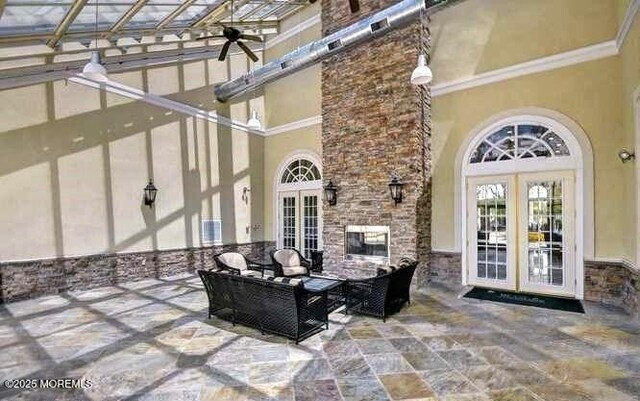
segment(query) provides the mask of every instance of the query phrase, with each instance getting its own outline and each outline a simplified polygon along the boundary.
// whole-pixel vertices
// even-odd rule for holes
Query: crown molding
[[[618,48],[615,40],[609,41],[554,55],[537,59],[484,73],[470,77],[434,85],[431,90],[432,96],[437,97],[450,93],[477,87],[510,79],[531,74],[543,72],[586,62],[614,56],[618,54]]]
[[[279,34],[265,43],[265,49],[268,49],[277,45],[317,24],[321,23],[321,18],[320,14],[317,14],[312,17],[294,26],[290,29],[286,31]]]
[[[636,16],[640,10],[640,0],[631,0],[628,7],[626,12],[625,17],[621,25],[615,40],[619,50],[622,48],[632,26]]]
[[[270,128],[268,128],[264,134],[266,137],[280,134],[299,129],[311,126],[318,125],[322,123],[322,115],[318,115],[308,118],[299,120],[289,123],[277,126]]]

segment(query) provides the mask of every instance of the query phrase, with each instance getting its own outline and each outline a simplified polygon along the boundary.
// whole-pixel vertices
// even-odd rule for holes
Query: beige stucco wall
[[[635,148],[636,153],[640,152],[640,128],[636,125],[634,105],[634,96],[640,96],[640,12],[635,18],[620,54],[623,87],[622,98],[622,125],[623,139],[622,146],[631,149]],[[625,210],[629,211],[628,218],[624,220],[625,224],[623,229],[625,234],[624,238],[625,254],[629,260],[635,262],[636,266],[640,263],[640,246],[638,242],[640,238],[638,231],[640,227],[640,187],[636,182],[640,177],[640,159],[636,158],[635,163],[628,163],[624,166],[625,192]]]
[[[267,85],[264,90],[265,102],[265,119],[267,128],[272,128],[321,115],[321,98],[320,65],[315,65]],[[299,151],[306,151],[321,155],[321,136],[320,123],[271,136],[265,137],[264,178],[265,176],[264,217],[265,227],[264,234],[266,239],[275,240],[274,232],[275,222],[274,208],[275,188],[274,181],[280,165],[293,153]],[[321,37],[321,27],[318,23],[284,41],[266,49],[265,54],[267,62],[281,56],[298,47]],[[308,8],[300,15],[295,15],[282,22],[283,33],[310,18],[319,11],[319,2]]]
[[[122,252],[191,247],[201,245],[200,218],[223,218],[223,243],[244,243],[263,239],[263,197],[264,138],[215,123],[197,119],[176,112],[70,82],[58,81],[0,92],[0,220],[0,261],[30,259],[112,252]],[[248,116],[249,102],[260,108],[260,99],[227,104],[214,104],[210,85],[240,74],[249,68],[245,56],[239,54],[223,64],[214,59],[110,75],[111,79],[245,122]],[[142,190],[151,176],[159,190],[155,209],[142,205]],[[241,198],[244,186],[251,189],[247,202]]]
[[[626,215],[620,212],[627,205],[623,193],[625,183],[624,168],[616,156],[622,142],[621,106],[619,100],[622,87],[618,58],[613,57],[574,66],[518,78],[438,97],[433,102],[434,131],[433,135],[434,163],[433,190],[433,247],[437,249],[454,249],[454,166],[456,155],[464,140],[474,127],[490,117],[506,110],[527,107],[539,107],[554,110],[567,116],[579,124],[589,137],[594,155],[595,203],[595,255],[599,257],[620,257],[628,254],[623,240]]]
[[[434,15],[430,25],[434,50],[432,61],[432,69],[437,72],[434,77],[434,83],[447,82],[523,62],[611,40],[615,37],[617,31],[619,0],[586,1],[582,0],[542,0],[534,1],[512,0],[466,0],[460,4]]]

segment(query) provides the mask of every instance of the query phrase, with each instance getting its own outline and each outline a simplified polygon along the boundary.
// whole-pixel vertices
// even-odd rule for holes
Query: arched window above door
[[[319,170],[313,162],[307,159],[296,159],[287,165],[281,177],[281,184],[287,184],[321,180],[321,175]]]
[[[569,148],[561,136],[546,126],[531,124],[516,124],[512,125],[506,125],[490,133],[483,138],[471,154],[469,162],[471,164],[533,158],[543,158],[571,156]]]

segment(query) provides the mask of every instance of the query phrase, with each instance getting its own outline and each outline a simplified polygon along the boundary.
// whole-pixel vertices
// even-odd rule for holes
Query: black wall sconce
[[[624,148],[619,151],[618,155],[622,163],[626,163],[635,159],[635,153]]]
[[[396,205],[402,202],[403,196],[403,188],[404,184],[398,174],[394,172],[391,179],[389,183],[389,187],[392,199],[393,199]]]
[[[147,185],[144,189],[144,204],[152,208],[154,203],[155,203],[156,197],[158,190],[154,185],[152,180],[150,179],[148,184]]]
[[[336,205],[337,201],[337,188],[330,179],[328,183],[324,188],[325,198],[329,205],[332,206]]]

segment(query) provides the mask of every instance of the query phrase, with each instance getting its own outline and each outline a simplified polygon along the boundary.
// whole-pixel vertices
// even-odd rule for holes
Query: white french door
[[[471,285],[553,295],[575,296],[575,243],[574,172],[546,172],[540,173],[468,178],[467,191],[468,280]]]
[[[305,257],[310,258],[312,250],[318,250],[322,248],[322,213],[321,190],[302,190],[296,191],[279,192],[278,197],[278,247],[283,248],[291,248],[299,250]]]

